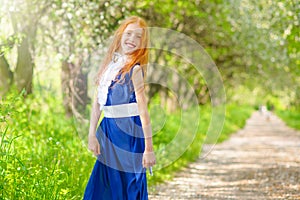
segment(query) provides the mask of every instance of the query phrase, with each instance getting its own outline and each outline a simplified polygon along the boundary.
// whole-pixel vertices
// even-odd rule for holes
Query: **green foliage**
[[[153,112],[150,113],[151,119],[151,123],[153,127],[154,132],[154,136],[153,141],[155,152],[161,152],[161,155],[159,154],[156,155],[157,159],[157,164],[154,168],[154,177],[148,176],[148,181],[150,186],[163,181],[169,179],[173,176],[175,172],[185,166],[190,162],[194,161],[199,155],[203,141],[204,141],[205,133],[208,126],[209,118],[209,112],[207,112],[208,109],[203,107],[201,110],[201,120],[198,126],[198,130],[192,130],[182,124],[183,119],[180,111],[175,112],[171,114],[165,114],[164,116],[163,125],[161,119],[162,118],[160,114],[157,115]],[[189,121],[194,124],[198,122],[193,121],[193,117],[196,113],[194,112],[198,109],[196,109],[189,111],[190,117]],[[189,141],[187,143],[183,141],[183,138],[178,139],[175,137],[182,134],[187,137]],[[155,132],[157,124],[162,124],[161,130],[156,131]],[[177,157],[173,155],[179,152],[183,155],[177,158]],[[180,130],[181,126],[184,126],[185,131]],[[195,137],[191,136],[192,131],[195,133]],[[190,143],[188,146],[184,145]],[[161,168],[158,171],[157,168]],[[151,112],[151,105],[150,110]]]
[[[168,28],[186,34],[202,45],[212,58],[221,72],[226,86],[234,91],[239,85],[244,85],[246,89],[259,91],[259,96],[264,96],[268,93],[279,98],[286,98],[287,104],[292,104],[299,107],[300,101],[299,76],[300,72],[299,63],[299,17],[300,5],[296,0],[278,1],[238,1],[234,0],[226,1],[215,0],[205,1],[177,1],[165,0],[164,2],[147,0],[143,1],[134,0],[126,1],[107,1],[97,0],[93,1],[73,0],[30,1],[21,0],[17,1],[3,1],[0,7],[0,26],[5,28],[0,29],[0,51],[3,51],[12,71],[15,69],[16,47],[26,35],[20,30],[27,30],[33,54],[35,69],[45,70],[54,66],[61,66],[61,61],[67,61],[79,66],[90,54],[103,45],[119,24],[121,20],[131,15],[138,15],[144,17],[150,26]],[[206,97],[209,93],[205,89],[203,81],[197,82],[202,79],[201,75],[193,70],[191,66],[183,65],[176,63],[176,70],[185,72],[197,93],[204,92]],[[175,61],[166,58],[166,65],[172,65]],[[253,95],[246,96],[253,99]],[[19,27],[15,31],[13,27]],[[38,63],[39,58],[42,62]]]
[[[83,192],[96,159],[89,153],[80,137],[72,119],[65,118],[62,106],[60,100],[52,96],[46,98],[36,95],[30,95],[25,99],[16,93],[12,93],[0,102],[0,110],[1,114],[0,123],[0,147],[1,151],[0,164],[0,186],[2,199],[78,199],[82,198]],[[207,106],[200,106],[200,120],[197,130],[193,130],[182,123],[182,114],[180,111],[170,114],[165,114],[156,107],[150,106],[151,117],[154,133],[154,147],[157,152],[163,152],[163,155],[158,155],[158,167],[161,162],[170,163],[166,166],[164,166],[159,170],[154,169],[155,176],[148,178],[150,186],[159,182],[163,181],[172,177],[175,172],[198,158],[207,130],[211,117],[211,108]],[[221,136],[222,140],[226,138],[228,134],[242,127],[251,110],[248,106],[228,106],[226,115],[227,119]],[[186,127],[182,134],[190,139],[191,132],[195,131],[196,135],[187,147],[183,137],[178,140],[174,140],[179,131],[180,125]],[[196,123],[194,121],[197,109],[187,111],[190,116],[189,123]],[[173,161],[175,151],[181,148],[184,148],[181,155]],[[173,147],[167,149],[167,151],[161,151],[171,142]],[[158,105],[154,103],[151,105]]]
[[[276,110],[276,114],[289,126],[298,130],[300,130],[300,114],[299,110]]]
[[[29,96],[25,99],[20,95],[14,94],[7,95],[6,99],[0,102],[1,119],[0,126],[1,139],[0,144],[1,155],[0,160],[0,186],[2,199],[80,199],[83,193],[83,191],[94,161],[86,149],[78,136],[71,119],[66,119],[60,101],[52,97],[45,99],[40,96]]]
[[[238,85],[244,85],[254,92],[259,91],[258,96],[249,95],[246,97],[253,98],[264,96],[272,95],[278,98],[282,98],[289,104],[293,104],[300,105],[298,96],[299,92],[299,74],[300,70],[297,58],[299,55],[299,37],[297,37],[299,22],[299,18],[300,4],[296,0],[278,1],[237,1],[234,0],[225,2],[225,7],[231,11],[227,13],[226,21],[230,22],[232,32],[230,33],[232,41],[235,45],[234,49],[240,52],[227,61],[233,60],[231,69],[222,71],[227,74],[230,70],[232,76],[230,80],[233,89]],[[239,67],[233,70],[232,67]]]
[[[245,105],[231,104],[227,106],[226,107],[226,119],[224,125],[224,127],[220,136],[218,142],[221,142],[227,139],[230,135],[230,134],[235,132],[244,127],[246,123],[246,121],[251,115],[254,110],[254,108],[250,106]]]
[[[299,30],[299,15],[300,5],[296,0],[278,1],[222,1],[218,0],[204,1],[175,1],[167,0],[163,3],[149,0],[143,1],[134,0],[128,1],[107,1],[97,0],[93,1],[75,0],[21,1],[3,1],[0,7],[0,56],[4,53],[12,71],[15,71],[16,47],[25,37],[21,30],[28,29],[28,35],[32,33],[31,41],[35,70],[45,74],[45,84],[51,84],[52,77],[59,77],[58,73],[49,77],[49,67],[58,72],[53,66],[61,66],[61,61],[66,60],[80,65],[85,58],[107,40],[122,19],[133,14],[144,17],[150,25],[172,29],[186,34],[202,45],[216,63],[222,74],[227,93],[227,101],[239,103],[237,105],[231,104],[227,106],[224,128],[218,141],[224,141],[232,133],[243,127],[253,108],[242,104],[259,105],[269,103],[274,105],[277,113],[288,125],[299,129],[299,109],[300,105]],[[79,133],[84,133],[85,127],[76,127],[73,120],[65,118],[61,100],[50,94],[42,95],[36,94],[30,95],[25,99],[13,91],[0,101],[0,187],[1,199],[80,199],[95,159],[86,149]],[[151,115],[152,124],[155,131],[154,142],[155,150],[166,153],[157,156],[165,162],[171,161],[170,165],[155,172],[155,176],[148,179],[150,185],[169,178],[179,169],[197,158],[205,138],[211,115],[209,106],[200,106],[201,115],[196,136],[183,154],[173,162],[174,153],[177,149],[184,148],[184,138],[167,151],[163,150],[177,136],[183,113],[164,114],[162,110],[155,108]],[[183,62],[179,62],[175,55],[166,54],[163,65],[175,66],[178,71],[185,75],[199,96],[209,96],[204,78],[189,65]],[[193,131],[188,125],[182,135],[189,135]],[[192,117],[198,113],[190,112],[191,123],[195,123]],[[295,110],[282,110],[285,108],[294,108]],[[61,90],[58,85],[56,93]],[[61,82],[55,78],[56,83]]]
[[[154,171],[155,175],[153,177],[149,177],[149,185],[157,184],[158,183],[169,179],[173,177],[178,170],[184,167],[189,163],[194,161],[199,158],[201,151],[202,146],[205,141],[206,135],[211,118],[211,108],[208,106],[200,106],[200,111],[201,115],[198,128],[196,131],[195,137],[193,141],[179,158],[175,160],[172,160],[172,151],[165,152],[163,156],[163,161],[158,159],[157,162],[165,162],[169,159],[170,163],[169,165],[157,171]],[[250,106],[242,105],[232,105],[227,105],[226,112],[226,118],[225,122],[224,127],[220,135],[218,142],[221,142],[228,138],[231,134],[244,127],[246,121],[250,116],[254,109]],[[178,128],[182,120],[180,113],[175,113],[171,114],[166,114],[166,121],[163,129],[156,133],[154,137],[154,147],[156,152],[162,149],[173,140],[178,132]],[[151,114],[152,124],[157,124],[161,123],[161,118],[157,119],[155,115]],[[198,123],[193,120],[193,115],[194,115],[193,111],[190,111],[190,123]],[[178,146],[182,145],[182,143],[179,143]]]

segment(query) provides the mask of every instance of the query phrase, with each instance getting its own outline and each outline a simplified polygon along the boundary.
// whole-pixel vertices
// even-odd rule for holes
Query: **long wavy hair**
[[[109,47],[108,51],[103,61],[100,66],[96,79],[96,83],[99,84],[102,75],[105,71],[106,70],[108,65],[111,61],[113,56],[113,53],[117,51],[121,48],[121,39],[124,32],[126,28],[129,24],[138,24],[143,30],[140,47],[133,52],[128,55],[127,54],[128,58],[126,63],[124,67],[121,69],[120,73],[122,74],[121,79],[125,76],[125,74],[129,72],[134,66],[135,64],[139,63],[143,71],[144,75],[145,78],[146,76],[148,59],[148,55],[149,51],[148,52],[149,38],[149,33],[147,29],[147,23],[141,18],[136,16],[132,16],[124,20],[116,31],[113,37],[113,40]]]

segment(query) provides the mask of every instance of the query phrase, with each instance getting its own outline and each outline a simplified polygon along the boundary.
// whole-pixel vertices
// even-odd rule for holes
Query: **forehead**
[[[139,27],[141,26],[136,23],[132,23],[128,25],[124,31],[126,32],[129,31],[133,31],[133,32],[142,34],[143,32],[143,28]]]

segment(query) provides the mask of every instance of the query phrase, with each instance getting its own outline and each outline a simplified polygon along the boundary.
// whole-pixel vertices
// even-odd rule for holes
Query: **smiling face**
[[[143,29],[136,23],[132,23],[127,26],[122,35],[121,42],[121,48],[120,50],[122,54],[129,54],[140,48],[143,34]]]

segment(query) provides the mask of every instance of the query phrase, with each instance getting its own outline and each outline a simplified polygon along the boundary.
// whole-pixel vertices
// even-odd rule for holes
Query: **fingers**
[[[144,168],[148,168],[153,166],[157,163],[153,162],[144,162],[143,165]]]
[[[100,150],[96,147],[90,150],[95,156],[98,156],[100,154]]]
[[[100,155],[100,146],[101,145],[97,144],[96,151],[96,156],[99,155]]]
[[[143,167],[146,168],[148,168],[153,166],[157,163],[153,162],[145,162],[144,164],[143,162]]]
[[[148,153],[144,153],[143,158],[143,162],[142,160],[143,167],[147,168],[151,167],[156,164],[156,161],[154,152],[146,152]]]
[[[95,145],[94,143],[94,146],[91,151],[92,151],[95,156],[101,155],[100,154],[100,146],[97,142]]]
[[[96,138],[90,138],[89,140],[88,149],[96,156],[97,156],[101,153],[100,150],[100,146]]]

